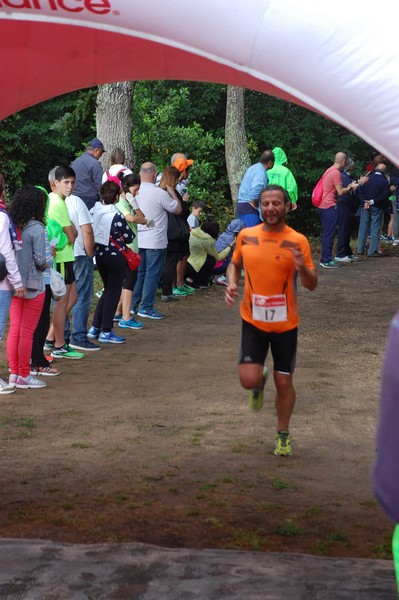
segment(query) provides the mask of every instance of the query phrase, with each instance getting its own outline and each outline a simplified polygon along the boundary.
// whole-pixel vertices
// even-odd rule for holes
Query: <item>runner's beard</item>
[[[268,216],[267,214],[263,214],[262,216],[265,223],[269,226],[273,226],[280,225],[285,219],[285,212],[283,213],[278,214],[273,214],[273,216]]]

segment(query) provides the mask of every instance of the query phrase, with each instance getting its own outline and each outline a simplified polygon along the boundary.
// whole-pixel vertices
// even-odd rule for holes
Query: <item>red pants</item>
[[[6,345],[8,361],[11,374],[16,374],[25,378],[29,376],[30,372],[30,362],[33,340],[33,335],[40,317],[44,302],[45,296],[44,292],[32,299],[19,298],[14,296],[11,302],[10,311],[10,326]]]

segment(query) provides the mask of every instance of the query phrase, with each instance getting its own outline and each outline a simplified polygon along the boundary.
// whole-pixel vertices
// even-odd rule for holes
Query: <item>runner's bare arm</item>
[[[242,261],[238,264],[237,264],[231,260],[226,273],[228,284],[225,291],[225,301],[228,308],[232,308],[235,301],[238,296],[238,285],[240,277],[242,266]]]
[[[294,258],[295,266],[298,272],[301,279],[302,284],[307,290],[313,291],[317,287],[318,277],[316,272],[314,269],[310,269],[305,263],[305,257],[298,249],[294,248],[290,248],[293,254]]]

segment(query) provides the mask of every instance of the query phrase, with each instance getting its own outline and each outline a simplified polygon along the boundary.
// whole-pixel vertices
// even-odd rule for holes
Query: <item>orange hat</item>
[[[185,159],[181,157],[179,157],[173,162],[172,166],[178,169],[181,174],[184,171],[194,163],[194,160],[190,159]]]

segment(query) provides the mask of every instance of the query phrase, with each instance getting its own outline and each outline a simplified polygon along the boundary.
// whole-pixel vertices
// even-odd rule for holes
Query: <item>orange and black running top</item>
[[[265,231],[262,224],[254,227],[244,229],[239,233],[232,260],[236,265],[240,265],[242,259],[245,276],[244,293],[240,308],[241,317],[259,329],[269,332],[280,333],[291,330],[298,326],[299,320],[297,293],[297,273],[291,248],[295,248],[301,251],[305,258],[305,265],[314,270],[309,243],[305,236],[286,225],[283,231],[278,233],[273,233]]]

